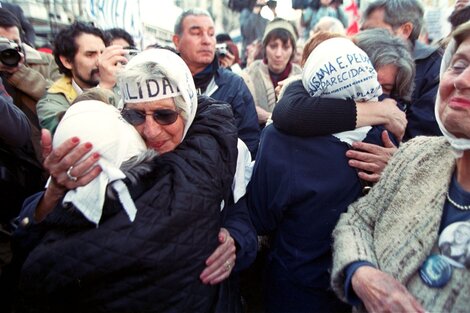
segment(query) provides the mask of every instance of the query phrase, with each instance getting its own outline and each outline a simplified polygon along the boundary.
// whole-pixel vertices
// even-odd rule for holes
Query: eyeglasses
[[[154,121],[160,125],[169,125],[174,123],[178,119],[179,112],[169,109],[157,109],[150,113],[146,113],[142,111],[124,108],[121,112],[122,117],[129,123],[134,126],[140,125],[145,122],[146,115],[152,115]]]

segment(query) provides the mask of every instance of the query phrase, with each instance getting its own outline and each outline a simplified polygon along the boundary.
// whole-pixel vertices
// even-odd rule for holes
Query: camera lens
[[[0,61],[5,65],[11,67],[16,67],[21,59],[21,56],[17,50],[13,49],[6,49],[0,52]]]

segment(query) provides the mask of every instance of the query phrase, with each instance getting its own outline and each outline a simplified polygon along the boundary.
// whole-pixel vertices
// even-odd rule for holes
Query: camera
[[[17,67],[22,57],[20,54],[21,49],[19,45],[15,42],[8,39],[0,36],[0,61],[6,66],[11,67]]]
[[[221,57],[222,57],[226,56],[228,51],[226,43],[219,43],[221,44],[216,44],[216,47],[215,47],[217,55]]]
[[[128,61],[130,60],[139,53],[140,53],[140,50],[139,50],[135,48],[131,47],[132,48],[126,48],[126,54],[125,52],[124,57],[126,57]]]

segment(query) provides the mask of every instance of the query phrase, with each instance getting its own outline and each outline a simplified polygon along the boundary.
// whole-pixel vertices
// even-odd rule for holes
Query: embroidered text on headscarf
[[[124,99],[124,103],[134,103],[145,102],[149,100],[155,100],[178,96],[180,95],[185,101],[185,105],[178,108],[183,111],[181,115],[185,116],[185,123],[183,135],[183,140],[194,119],[197,108],[197,95],[193,78],[189,69],[183,60],[177,54],[165,49],[150,49],[141,52],[129,61],[122,72],[118,74],[118,84],[123,95],[123,98],[140,97],[139,90],[136,82],[140,80],[140,86],[144,85],[141,93],[143,99],[130,99],[130,101]],[[159,74],[149,77],[144,81],[149,81],[148,88],[147,83],[143,83],[138,76],[132,75],[125,75],[130,71],[134,70],[140,66],[148,66],[152,67],[157,65]],[[147,97],[152,96],[157,92],[157,84],[159,89],[158,94],[151,98]],[[129,93],[127,90],[127,83],[129,87]],[[150,81],[155,79],[156,83]],[[165,83],[162,79],[165,78]]]
[[[351,40],[344,38],[333,38],[320,43],[310,54],[305,64],[302,76],[302,80],[304,87],[312,97],[320,97],[346,99],[352,99],[358,101],[363,101],[376,100],[382,93],[382,89],[380,84],[377,79],[377,74],[369,58],[366,53],[354,44]],[[362,141],[366,136],[371,127],[367,126],[358,128],[354,130],[333,134],[336,137],[341,141],[351,144],[357,141]]]
[[[154,79],[147,79],[143,85],[139,82],[133,81],[127,81],[123,83],[123,88],[121,92],[125,102],[128,103],[144,102],[154,100],[158,100],[175,97],[182,94],[181,93],[177,86],[171,83],[171,81],[166,77],[162,76]]]
[[[367,54],[346,38],[332,38],[318,45],[311,53],[304,67],[303,84],[311,96],[325,96],[345,98],[351,98],[355,100],[366,101],[379,96],[381,93],[381,87],[377,80],[377,74]]]

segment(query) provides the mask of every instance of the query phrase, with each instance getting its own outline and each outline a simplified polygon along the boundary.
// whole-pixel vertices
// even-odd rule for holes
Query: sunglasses
[[[140,124],[144,123],[147,115],[152,115],[154,121],[160,125],[169,125],[174,123],[178,119],[179,112],[169,109],[156,109],[151,113],[147,114],[142,111],[124,108],[121,112],[122,117],[129,123],[134,126],[140,125]]]

